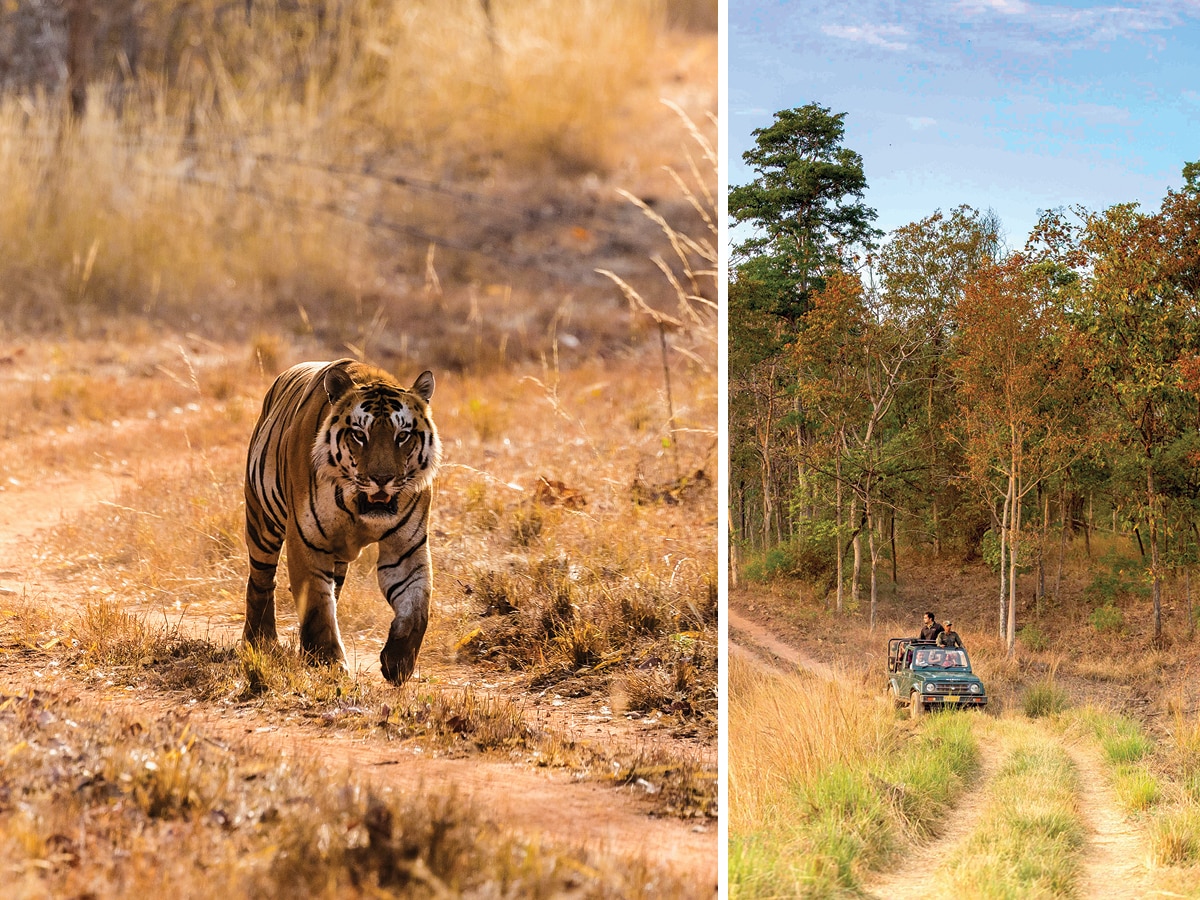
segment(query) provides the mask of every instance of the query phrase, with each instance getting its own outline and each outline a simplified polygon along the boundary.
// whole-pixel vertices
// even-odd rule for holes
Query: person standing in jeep
[[[936,643],[939,647],[954,648],[961,648],[964,646],[957,632],[953,630],[953,622],[947,621],[942,631],[936,638]]]
[[[936,641],[938,635],[942,633],[944,629],[936,620],[933,612],[926,612],[924,619],[924,626],[921,630],[917,640],[926,641]]]

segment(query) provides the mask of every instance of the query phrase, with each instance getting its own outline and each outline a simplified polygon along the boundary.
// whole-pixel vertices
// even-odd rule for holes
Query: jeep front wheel
[[[916,719],[920,717],[924,712],[924,705],[922,701],[922,697],[919,692],[915,691],[910,694],[910,712],[911,718]]]

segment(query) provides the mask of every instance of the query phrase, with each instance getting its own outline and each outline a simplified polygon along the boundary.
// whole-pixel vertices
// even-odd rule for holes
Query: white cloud
[[[1168,3],[1125,5],[1118,3],[1087,4],[1081,7],[1051,3],[1032,3],[1025,0],[959,0],[952,8],[972,18],[988,16],[1011,19],[1019,18],[1031,30],[1032,40],[1069,40],[1095,45],[1136,36],[1144,37],[1168,29],[1180,20],[1180,12]]]
[[[887,25],[867,24],[862,26],[842,25],[830,25],[822,26],[822,32],[830,36],[858,43],[863,43],[885,49],[901,51],[907,49],[908,44],[891,38],[904,38],[908,33],[904,27],[897,25]]]
[[[937,120],[933,118],[925,116],[918,117],[910,116],[905,118],[909,126],[912,130],[917,131],[937,125]]]
[[[1019,15],[1028,12],[1030,6],[1022,0],[959,0],[958,7],[970,13],[995,12],[1006,15]]]

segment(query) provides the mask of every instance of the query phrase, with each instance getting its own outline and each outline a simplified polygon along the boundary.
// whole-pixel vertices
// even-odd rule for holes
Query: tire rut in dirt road
[[[985,804],[982,800],[995,773],[999,770],[1003,754],[995,747],[983,741],[980,745],[980,771],[975,783],[954,801],[955,815],[949,828],[928,842],[910,850],[898,867],[868,879],[863,888],[868,896],[888,900],[926,900],[931,897],[940,896],[931,885],[931,877],[942,860],[947,859],[961,843],[969,838],[976,828],[984,812]]]
[[[1080,814],[1088,830],[1078,893],[1080,897],[1103,897],[1107,900],[1137,900],[1150,895],[1149,873],[1146,863],[1148,851],[1142,836],[1120,811],[1115,793],[1104,773],[1105,766],[1097,750],[1069,743],[1066,748],[1076,767],[1080,781]]]

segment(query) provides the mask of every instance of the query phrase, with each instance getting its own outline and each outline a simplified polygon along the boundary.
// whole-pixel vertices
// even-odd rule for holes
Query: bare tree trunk
[[[1094,527],[1094,495],[1089,491],[1088,508],[1088,516],[1086,526],[1084,530],[1086,556],[1090,559],[1091,555],[1090,536]],[[1114,525],[1114,533],[1115,531],[1115,523]]]
[[[1060,534],[1059,551],[1055,584],[1055,595],[1056,601],[1061,601],[1061,587],[1067,544],[1068,522],[1070,513],[1067,504],[1066,489],[1064,485],[1061,495],[1061,506],[1062,526]]]
[[[862,557],[861,529],[859,525],[858,502],[859,502],[857,495],[852,499],[851,506],[850,523],[855,532],[852,540],[853,552],[853,561],[851,581],[851,599],[855,609],[859,608],[861,600],[861,579]]]
[[[90,0],[69,0],[66,13],[68,38],[66,55],[67,85],[71,116],[77,121],[82,119],[86,112],[88,83],[91,76],[95,23]]]
[[[999,615],[999,633],[1002,638],[1005,632],[1007,617],[1007,579],[1008,573],[1006,564],[1009,538],[1008,528],[1012,496],[1011,479],[1009,488],[1006,494],[1000,521],[1000,553],[999,568],[1000,574]]]
[[[870,594],[869,627],[873,633],[876,623],[877,601],[877,579],[878,561],[881,549],[876,533],[877,524],[874,520],[874,513],[869,497],[864,500],[867,523],[868,544],[870,557]]]
[[[1007,651],[1007,656],[1011,659],[1015,653],[1015,626],[1017,599],[1018,562],[1021,538],[1021,505],[1018,479],[1014,476],[1010,490],[1014,498],[1011,511],[1011,521],[1009,533],[1010,548],[1009,557],[1010,574],[1009,579],[1009,598],[1005,638]]]
[[[770,541],[771,535],[771,526],[773,514],[770,468],[770,460],[765,447],[764,448],[760,470],[762,482],[763,521],[762,525],[763,533],[763,547],[764,553],[771,545]]]
[[[1161,579],[1158,540],[1158,526],[1157,499],[1152,469],[1148,464],[1147,471],[1147,491],[1150,522],[1150,548],[1153,606],[1153,641],[1156,646],[1160,646],[1162,639],[1161,602]]]
[[[895,520],[895,511],[893,508],[889,517],[889,536],[891,559],[891,571],[893,587],[893,592],[898,586],[898,567],[896,543]]]
[[[931,514],[932,518],[933,538],[934,555],[935,559],[940,559],[941,555],[940,529],[939,518],[939,508],[936,496],[932,501]]]
[[[1042,612],[1045,594],[1045,556],[1049,525],[1050,507],[1049,491],[1043,491],[1039,482],[1038,491],[1042,498],[1042,510],[1043,514],[1040,541],[1038,551],[1036,596],[1037,612],[1040,617]]]
[[[835,537],[836,557],[836,591],[835,610],[840,615],[843,611],[843,572],[844,566],[841,540],[843,524],[844,487],[842,481],[841,458],[840,451],[836,456],[835,464],[836,468],[835,474],[836,520]]]
[[[1188,620],[1188,639],[1191,640],[1195,637],[1195,619],[1191,592],[1190,589],[1190,566],[1185,566],[1184,570],[1186,607]]]

